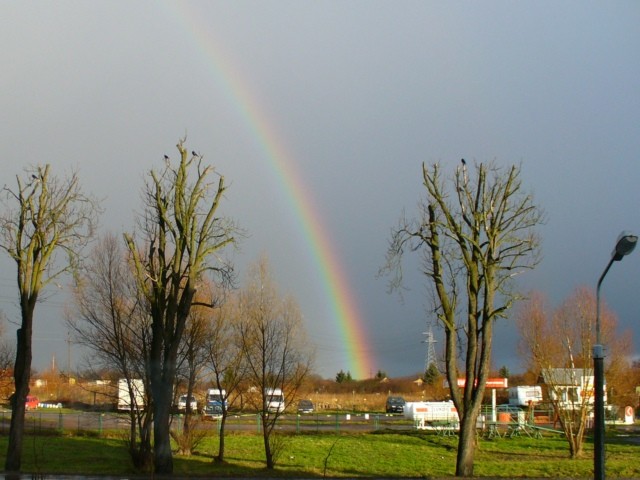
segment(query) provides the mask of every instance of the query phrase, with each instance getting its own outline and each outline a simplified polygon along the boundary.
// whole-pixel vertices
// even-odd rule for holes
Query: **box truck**
[[[138,410],[143,409],[145,405],[144,396],[144,383],[142,379],[131,379],[131,388],[133,393],[134,405],[131,404],[131,397],[128,384],[127,379],[119,379],[118,384],[118,398],[117,409],[121,411],[127,411],[135,408]]]

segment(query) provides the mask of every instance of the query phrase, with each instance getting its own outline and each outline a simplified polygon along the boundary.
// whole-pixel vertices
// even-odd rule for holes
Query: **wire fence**
[[[59,433],[105,435],[121,431],[126,434],[130,425],[130,417],[127,413],[111,412],[84,412],[54,411],[50,409],[37,409],[25,412],[25,433],[41,434],[55,432]],[[316,414],[288,414],[280,416],[276,423],[276,428],[283,431],[299,433],[306,432],[375,431],[383,429],[408,430],[413,428],[413,422],[400,415],[380,414],[318,413]],[[262,429],[261,417],[257,414],[232,414],[227,417],[224,430],[261,433]],[[207,419],[194,413],[191,428],[210,431],[215,434],[221,427],[220,419]],[[11,416],[11,410],[0,411],[0,436],[8,433]],[[172,416],[171,429],[180,433],[184,424],[184,414],[176,414]]]

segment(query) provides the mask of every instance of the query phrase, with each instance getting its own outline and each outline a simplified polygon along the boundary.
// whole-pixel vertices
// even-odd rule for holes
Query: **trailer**
[[[415,429],[436,430],[459,430],[459,418],[457,410],[452,401],[445,402],[407,402],[404,409],[404,417],[413,420]]]
[[[533,386],[514,386],[508,388],[509,402],[508,402],[510,406],[526,407],[540,403],[543,399],[541,386],[537,385]]]

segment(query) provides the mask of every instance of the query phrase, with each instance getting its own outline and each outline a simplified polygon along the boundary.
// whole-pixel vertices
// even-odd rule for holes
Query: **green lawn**
[[[275,470],[270,472],[265,469],[262,438],[256,434],[228,433],[226,437],[226,465],[213,464],[212,458],[218,447],[217,435],[210,436],[200,445],[198,454],[190,457],[174,456],[175,474],[196,476],[351,477],[430,477],[454,476],[457,437],[441,437],[431,433],[417,432],[377,432],[358,434],[292,434],[284,436],[284,447]],[[559,435],[535,439],[526,437],[479,440],[475,465],[475,476],[514,478],[519,477],[592,477],[593,452],[591,443],[585,444],[585,457],[579,460],[569,460],[566,442]],[[23,468],[24,473],[127,475],[134,473],[122,439],[47,435],[49,436],[26,436],[24,447]],[[607,445],[606,468],[608,478],[640,478],[639,446],[609,441]],[[4,435],[0,440],[0,461],[4,462],[7,439]]]

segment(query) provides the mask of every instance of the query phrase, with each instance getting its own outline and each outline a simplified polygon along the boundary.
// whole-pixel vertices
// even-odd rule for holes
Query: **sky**
[[[500,165],[521,164],[523,185],[545,211],[547,220],[540,228],[543,258],[538,268],[521,276],[519,288],[540,290],[556,305],[582,285],[595,287],[621,231],[640,232],[640,161],[640,3],[633,1],[600,2],[580,1],[320,1],[63,1],[1,1],[0,31],[1,95],[0,163],[2,184],[12,186],[25,166],[49,163],[60,176],[77,168],[84,189],[102,199],[101,232],[132,231],[141,206],[140,195],[149,170],[161,167],[163,155],[177,157],[176,142],[185,136],[187,148],[198,152],[230,182],[222,213],[235,219],[249,234],[237,251],[229,251],[241,280],[248,266],[265,253],[281,291],[297,298],[316,357],[316,372],[329,379],[342,369],[361,379],[382,371],[393,378],[423,372],[427,353],[424,333],[431,327],[441,354],[442,332],[429,314],[430,298],[415,259],[408,258],[404,299],[387,292],[387,279],[376,276],[384,261],[390,234],[403,211],[412,216],[422,195],[421,164],[438,162],[445,173],[452,173],[463,157],[469,164],[492,161]],[[84,354],[69,341],[63,317],[69,302],[67,285],[37,306],[34,329],[34,368],[78,366]],[[619,317],[620,328],[633,335],[635,355],[640,351],[640,252],[612,266],[602,287],[603,300]],[[522,372],[513,320],[499,320],[492,364]],[[7,337],[13,340],[18,317],[13,264],[0,258],[0,308],[8,319]]]

